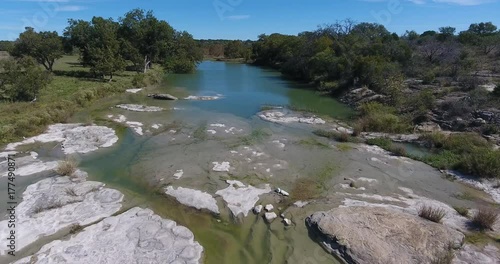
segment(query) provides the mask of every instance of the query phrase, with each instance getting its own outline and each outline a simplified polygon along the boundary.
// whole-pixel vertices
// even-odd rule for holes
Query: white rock
[[[298,201],[294,203],[294,205],[300,208],[302,208],[310,203],[311,202],[303,201]]]
[[[30,155],[33,159],[37,159],[39,155],[38,154],[37,152],[32,151],[31,150]]]
[[[123,194],[116,190],[104,188],[104,184],[98,182],[86,181],[75,182],[66,177],[52,177],[38,182],[29,186],[23,194],[23,200],[16,208],[17,219],[16,226],[16,250],[20,250],[33,243],[42,237],[51,235],[63,229],[75,224],[82,225],[87,225],[116,213],[121,207],[121,203],[123,199]],[[10,230],[7,225],[7,220],[0,222],[0,236],[6,237]],[[0,255],[6,254],[5,248],[1,248]]]
[[[152,106],[148,106],[133,104],[120,104],[122,105],[118,105],[115,107],[131,111],[140,112],[158,112],[164,110],[163,108]]]
[[[213,135],[217,133],[217,131],[215,130],[207,130],[207,133],[209,133]]]
[[[56,240],[44,246],[35,254],[15,262],[17,264],[40,263],[72,263],[76,264],[97,263],[200,263],[202,257],[203,249],[201,245],[195,241],[193,233],[185,227],[178,225],[173,221],[162,218],[149,209],[143,209],[136,207],[116,216],[107,218],[96,224],[88,227],[76,235],[71,237],[67,240]]]
[[[216,162],[212,162],[213,166],[213,171],[220,172],[229,172],[230,168],[230,163],[228,162],[220,162],[222,163]]]
[[[39,173],[47,172],[51,172],[58,167],[58,161],[44,162],[36,160],[29,156],[25,158],[16,159],[16,165],[15,176],[28,176],[33,175]],[[4,172],[1,176],[3,177],[8,176],[8,170],[7,164],[1,163],[0,166],[1,171]]]
[[[144,89],[140,88],[137,88],[135,89],[127,89],[126,92],[130,93],[134,93],[134,94],[139,92]]]
[[[7,145],[6,150],[10,151],[15,150],[18,146],[36,143],[37,142],[43,143],[54,142],[62,142],[62,146],[64,153],[68,154],[79,153],[86,153],[94,151],[100,148],[105,148],[111,146],[118,141],[118,137],[116,135],[114,130],[110,128],[101,126],[84,126],[80,124],[55,124],[49,126],[48,130],[43,134],[27,139],[21,142],[13,143]]]
[[[285,144],[281,142],[279,141],[281,140],[275,140],[271,142],[275,144],[280,148],[284,148],[285,146]]]
[[[153,124],[151,127],[154,129],[158,129],[163,126],[160,124]]]
[[[290,226],[292,223],[293,222],[289,219],[285,218],[284,217],[283,222],[286,226]]]
[[[497,182],[493,180],[483,179],[480,181],[476,178],[461,174],[461,173],[453,171],[445,171],[443,172],[451,176],[452,176],[459,181],[466,184],[483,191],[489,194],[495,202],[500,203],[500,188],[496,188],[498,182]]]
[[[183,176],[184,172],[182,169],[181,170],[177,170],[175,174],[173,176],[174,178],[179,179]]]
[[[258,116],[262,119],[266,121],[277,123],[295,123],[318,124],[324,124],[327,122],[322,119],[316,116],[308,117],[301,116],[301,114],[299,113],[294,113],[288,114],[288,115],[280,111],[273,110],[269,111],[261,112]]]
[[[255,206],[253,210],[255,214],[260,214],[262,212],[263,208],[263,207],[262,205],[258,205],[256,206]]]
[[[275,207],[271,204],[269,204],[265,206],[265,210],[268,212],[272,211],[274,208]]]
[[[224,124],[219,124],[215,123],[217,124],[210,124],[211,127],[217,127],[224,128],[227,126]]]
[[[277,218],[277,214],[273,212],[269,212],[265,213],[265,218],[269,224],[270,223],[274,221],[273,220]]]
[[[206,209],[219,215],[219,209],[217,205],[217,202],[213,196],[205,192],[197,190],[180,187],[176,189],[169,185],[166,189],[166,194],[174,197],[182,204],[188,206],[193,207],[199,210]]]
[[[271,189],[269,185],[266,185],[264,189],[256,188],[250,185],[246,186],[242,183],[238,181],[228,181],[227,182],[230,186],[224,189],[217,191],[216,194],[221,196],[227,204],[233,215],[236,217],[240,214],[242,214],[246,217],[258,201],[260,195],[271,192]]]

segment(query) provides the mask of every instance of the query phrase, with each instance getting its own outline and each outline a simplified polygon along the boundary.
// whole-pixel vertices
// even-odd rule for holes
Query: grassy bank
[[[391,140],[386,138],[380,138],[367,140],[366,143],[372,145],[376,145],[399,156],[406,156],[416,160],[419,160],[439,169],[452,169],[481,178],[500,179],[500,150],[494,150],[489,142],[476,133],[458,133],[447,135],[440,133],[432,133],[422,135],[421,139],[429,150],[429,155],[419,157],[408,155],[405,150],[394,146]]]
[[[123,72],[115,77],[112,82],[107,82],[93,78],[88,69],[78,65],[78,56],[65,56],[54,64],[54,72],[51,83],[45,88],[41,90],[35,102],[18,102],[12,103],[0,102],[0,144],[16,141],[24,137],[29,137],[43,132],[49,124],[64,122],[74,113],[78,110],[89,105],[96,100],[118,93],[122,93],[126,89],[134,87],[134,85],[145,83],[153,83],[155,82],[147,79],[156,72],[149,73],[144,80],[138,80],[137,73],[133,72]]]

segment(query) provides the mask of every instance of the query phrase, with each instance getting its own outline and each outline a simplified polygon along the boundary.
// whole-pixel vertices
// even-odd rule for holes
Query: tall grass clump
[[[478,211],[472,218],[471,221],[473,225],[481,230],[493,230],[493,227],[498,220],[499,218],[499,213],[496,211],[492,209],[481,208]]]
[[[63,161],[60,161],[55,171],[58,175],[65,176],[70,176],[76,171],[78,164],[75,160],[71,159],[67,159]]]
[[[424,205],[419,210],[418,215],[423,218],[431,221],[436,223],[440,223],[442,219],[446,214],[443,208],[435,208],[430,206]]]

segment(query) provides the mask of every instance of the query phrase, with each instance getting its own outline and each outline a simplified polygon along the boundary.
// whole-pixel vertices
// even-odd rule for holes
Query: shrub
[[[483,209],[479,209],[477,213],[473,216],[472,220],[472,224],[476,227],[482,230],[486,230],[487,229],[491,230],[498,219],[499,215],[495,210],[482,208]]]
[[[469,215],[469,209],[465,207],[453,207],[457,212],[459,214],[465,217],[468,217]]]
[[[408,154],[406,150],[403,146],[394,146],[390,148],[389,151],[391,151],[394,155],[399,156],[407,156]]]
[[[391,148],[392,146],[392,141],[388,138],[372,138],[374,139],[370,139],[366,140],[366,143],[370,145],[375,145],[387,150]]]
[[[356,126],[358,126],[363,131],[385,132],[392,133],[402,133],[407,132],[411,130],[411,126],[409,122],[396,115],[396,111],[394,108],[383,105],[379,103],[374,102],[370,102],[360,106],[360,110],[361,118],[357,122]]]
[[[78,165],[77,162],[71,159],[67,159],[63,161],[60,161],[58,165],[58,166],[55,170],[56,173],[62,176],[70,176],[75,172]]]
[[[475,175],[479,177],[492,178],[500,178],[500,151],[487,148],[477,148],[468,155],[464,156],[458,167],[462,171],[469,174]]]
[[[352,136],[345,132],[330,131],[322,130],[317,130],[313,132],[313,133],[318,136],[324,137],[335,140],[339,142],[351,142],[355,143],[358,142],[358,139]]]
[[[467,91],[469,91],[477,89],[479,86],[480,85],[485,83],[479,78],[475,76],[464,76],[466,77],[461,77],[459,80],[459,86],[463,89]]]
[[[430,206],[422,206],[419,210],[418,215],[421,217],[436,223],[440,223],[442,219],[446,214],[443,208],[434,208]]]

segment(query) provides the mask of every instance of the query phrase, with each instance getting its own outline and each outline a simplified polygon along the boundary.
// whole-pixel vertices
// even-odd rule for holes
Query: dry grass
[[[457,212],[459,214],[465,217],[468,217],[469,215],[469,209],[465,207],[453,207]]]
[[[446,214],[443,208],[434,208],[430,206],[422,206],[419,210],[418,215],[423,218],[424,218],[433,222],[440,223],[442,219]]]
[[[482,208],[475,214],[471,220],[473,225],[478,228],[482,230],[493,230],[493,227],[498,220],[499,216],[498,212],[492,209]]]
[[[317,198],[318,194],[317,182],[314,181],[310,179],[297,179],[299,180],[295,181],[294,185],[291,191],[291,196],[293,200],[298,201],[305,201]]]
[[[70,176],[76,171],[78,164],[75,160],[69,159],[65,159],[67,160],[61,161],[59,162],[58,166],[55,170],[56,173],[63,176]]]

